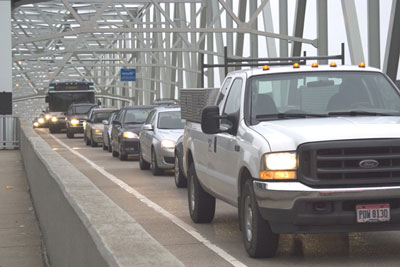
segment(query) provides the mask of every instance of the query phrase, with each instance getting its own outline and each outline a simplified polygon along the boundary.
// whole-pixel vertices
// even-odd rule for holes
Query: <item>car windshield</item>
[[[110,116],[111,112],[101,112],[94,114],[93,121],[93,123],[102,123],[103,120],[108,120],[109,116]]]
[[[74,113],[77,114],[84,114],[88,112],[93,105],[82,105],[78,106],[75,106],[74,109]]]
[[[140,124],[144,123],[151,109],[128,109],[125,116],[124,121],[124,123],[130,124]]]
[[[159,129],[183,129],[185,121],[181,119],[181,112],[179,111],[166,111],[164,112],[160,112],[158,116],[158,124],[157,124]]]
[[[325,72],[306,72],[286,74],[266,75],[260,75],[251,77],[249,82],[250,98],[248,98],[247,120],[251,124],[255,124],[261,121],[270,120],[288,119],[333,116],[363,116],[400,115],[400,97],[399,93],[383,74],[375,72],[345,71],[327,71]]]

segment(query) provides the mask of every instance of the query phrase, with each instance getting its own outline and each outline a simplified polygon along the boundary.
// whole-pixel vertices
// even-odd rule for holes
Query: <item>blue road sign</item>
[[[136,81],[136,69],[121,69],[120,76],[120,81]]]

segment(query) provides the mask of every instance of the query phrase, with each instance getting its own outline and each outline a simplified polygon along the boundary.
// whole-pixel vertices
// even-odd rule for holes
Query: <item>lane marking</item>
[[[146,197],[115,176],[108,172],[103,169],[105,168],[96,164],[75,150],[72,149],[66,144],[53,135],[49,134],[54,140],[67,149],[72,153],[85,161],[92,167],[113,182],[119,186],[127,192],[135,196],[139,200],[158,213],[164,216],[170,220],[175,224],[192,236],[205,246],[214,252],[226,261],[236,267],[243,267],[247,266],[221,248],[212,243],[198,232],[196,229],[183,221]]]

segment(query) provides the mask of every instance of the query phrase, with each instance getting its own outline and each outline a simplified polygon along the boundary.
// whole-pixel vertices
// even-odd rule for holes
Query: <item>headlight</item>
[[[97,134],[101,134],[102,132],[102,130],[98,129],[93,129],[93,133]]]
[[[52,122],[57,122],[58,120],[59,119],[55,116],[51,117],[51,119]]]
[[[161,141],[161,148],[166,149],[174,149],[176,144],[176,142],[172,140],[168,139],[165,139]]]
[[[39,118],[38,121],[41,125],[42,124],[45,122],[44,118]]]
[[[295,152],[284,152],[280,153],[272,153],[264,155],[261,164],[260,179],[269,180],[279,180],[296,179],[297,159]]]
[[[49,114],[45,114],[45,119],[47,120],[49,120],[53,117]]]
[[[128,131],[123,133],[123,138],[130,139],[138,139],[139,137],[136,133],[130,132]]]
[[[33,125],[34,127],[38,127],[39,125],[39,123],[38,122],[34,122]]]
[[[79,125],[79,120],[75,119],[71,119],[71,123],[74,127],[75,126]]]

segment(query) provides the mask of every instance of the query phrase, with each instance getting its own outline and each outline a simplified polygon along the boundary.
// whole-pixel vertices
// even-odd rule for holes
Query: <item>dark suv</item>
[[[112,121],[111,140],[112,155],[115,157],[119,157],[120,160],[127,160],[128,155],[139,155],[139,133],[149,113],[155,106],[132,106],[122,108],[117,115],[114,121]]]
[[[87,122],[86,121],[88,118],[88,112],[92,107],[97,106],[96,104],[88,103],[81,103],[77,104],[71,104],[68,109],[67,114],[66,121],[67,137],[69,138],[73,138],[75,133],[83,133],[83,124]]]

